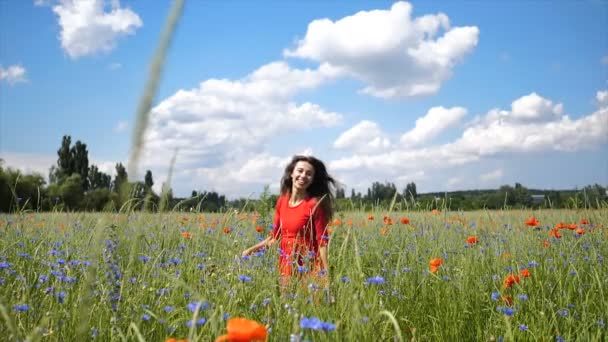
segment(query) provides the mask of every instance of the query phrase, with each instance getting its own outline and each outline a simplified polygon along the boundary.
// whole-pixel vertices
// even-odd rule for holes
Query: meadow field
[[[330,227],[330,271],[321,277],[305,276],[300,282],[279,289],[277,271],[278,250],[273,248],[242,259],[241,252],[269,233],[272,216],[252,213],[199,214],[177,213],[25,213],[0,216],[0,336],[6,341],[164,341],[168,340],[211,341],[225,333],[228,319],[242,317],[264,324],[270,341],[488,341],[532,340],[547,341],[601,341],[607,339],[608,307],[608,209],[594,210],[480,211],[472,212],[339,212]]]

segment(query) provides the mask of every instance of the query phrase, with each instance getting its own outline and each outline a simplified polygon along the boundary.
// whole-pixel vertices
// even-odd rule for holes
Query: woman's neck
[[[304,191],[298,191],[294,189],[293,188],[290,195],[289,202],[292,204],[296,204],[302,201],[306,196],[306,192]]]

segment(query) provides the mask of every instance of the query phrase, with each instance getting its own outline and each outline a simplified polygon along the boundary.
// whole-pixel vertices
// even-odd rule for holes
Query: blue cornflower
[[[142,320],[146,321],[150,320],[150,315],[146,313],[144,313],[141,317]]]
[[[343,283],[347,283],[351,281],[350,280],[348,277],[344,276],[341,278],[341,279]]]
[[[145,263],[149,261],[151,259],[147,256],[139,256],[139,260]]]
[[[528,263],[528,267],[535,267],[539,266],[539,263],[535,261],[531,261]]]
[[[298,265],[297,270],[300,273],[306,273],[308,270],[309,269],[305,266]]]
[[[380,276],[376,276],[376,277],[367,278],[366,283],[373,284],[383,284],[385,283],[385,279],[384,278]]]
[[[504,314],[508,316],[513,316],[514,312],[515,314],[515,309],[506,307],[500,307],[500,311]]]
[[[500,294],[497,292],[493,292],[491,295],[491,299],[495,301],[496,301],[500,298]]]
[[[520,324],[519,326],[519,330],[522,331],[528,331],[528,326],[523,324]]]
[[[187,307],[190,311],[194,313],[196,310],[196,308],[199,304],[200,303],[200,307],[199,311],[202,311],[208,308],[209,307],[209,303],[206,302],[192,302],[188,304]]]
[[[597,320],[596,323],[600,328],[605,328],[606,324],[603,321]]]
[[[13,306],[13,310],[19,312],[24,312],[29,310],[29,306],[26,304],[21,304]]]
[[[528,296],[524,294],[519,294],[518,297],[518,299],[525,301],[529,300],[528,299]]]
[[[164,311],[168,313],[174,311],[174,307],[170,306],[165,306],[164,309]]]
[[[2,262],[0,262],[0,269],[2,269],[9,268],[11,265],[12,264],[5,261]]]
[[[269,298],[265,298],[262,303],[263,306],[267,306],[271,301],[271,299]]]
[[[196,325],[204,325],[206,323],[206,319],[205,318],[201,318],[196,321]],[[193,320],[189,320],[186,325],[189,327],[191,327],[194,323],[194,321]]]
[[[316,317],[306,318],[308,317],[303,317],[300,322],[300,327],[310,329],[317,330],[330,331],[334,331],[335,329],[335,325],[331,323],[322,321],[318,318]]]
[[[58,302],[63,305],[64,299],[66,296],[67,295],[66,292],[62,292],[64,291],[57,293],[56,296],[58,298]]]
[[[558,309],[557,314],[563,317],[567,317],[569,315],[569,311],[567,310],[559,310]]]
[[[237,278],[242,282],[249,282],[253,279],[251,277],[243,275],[241,275]]]

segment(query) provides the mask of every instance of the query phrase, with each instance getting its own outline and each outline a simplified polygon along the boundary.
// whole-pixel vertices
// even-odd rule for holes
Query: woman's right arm
[[[247,256],[253,253],[263,247],[267,247],[271,246],[277,241],[273,236],[269,236],[264,240],[249,248],[244,251],[243,250],[242,256]]]
[[[281,196],[278,197],[276,206],[273,230],[269,237],[253,246],[243,251],[242,256],[247,256],[253,253],[259,249],[263,247],[267,247],[271,246],[279,239],[281,232],[281,220],[280,216]]]

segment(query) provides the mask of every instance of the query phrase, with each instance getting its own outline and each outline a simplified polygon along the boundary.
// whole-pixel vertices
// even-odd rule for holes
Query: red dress
[[[307,197],[294,207],[289,205],[289,194],[282,194],[277,201],[273,232],[271,236],[280,240],[279,268],[282,279],[286,279],[293,275],[303,275],[312,271],[318,271],[322,268],[319,254],[319,246],[326,246],[329,239],[327,229],[328,220],[324,210],[318,203],[317,198]]]

